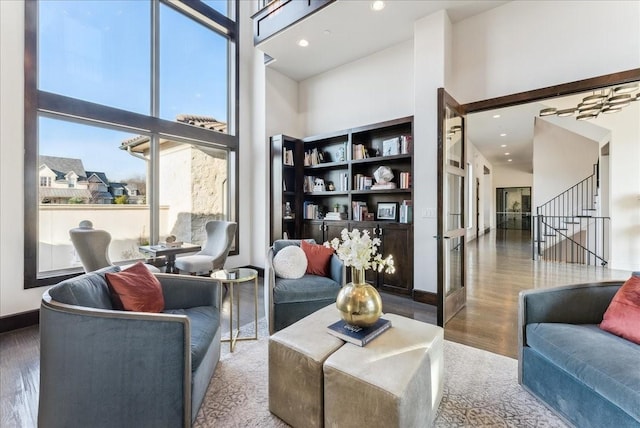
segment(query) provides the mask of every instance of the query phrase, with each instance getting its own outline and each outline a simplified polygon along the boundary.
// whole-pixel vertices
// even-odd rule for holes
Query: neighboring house
[[[109,190],[109,182],[105,173],[101,172],[87,171],[88,181],[88,187],[91,193],[91,199],[89,203],[96,204],[110,204],[113,202],[114,196]]]
[[[132,204],[144,203],[144,197],[135,184],[129,186],[125,183],[110,182],[104,172],[85,170],[81,159],[47,156],[40,156],[39,181],[40,185],[39,190],[40,202],[44,204],[67,204],[74,203],[97,204],[113,204],[115,197],[124,195],[128,196],[127,203]]]
[[[39,179],[39,198],[41,203],[61,204],[76,203],[88,203],[91,199],[92,195],[87,182],[87,174],[80,159],[66,158],[50,156],[40,156]]]

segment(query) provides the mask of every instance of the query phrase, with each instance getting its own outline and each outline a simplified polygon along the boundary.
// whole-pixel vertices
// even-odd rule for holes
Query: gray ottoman
[[[323,364],[327,357],[342,346],[345,342],[325,332],[327,326],[341,318],[335,304],[331,304],[285,328],[271,336],[269,340],[269,410],[293,427],[322,427],[324,418],[323,405]]]
[[[384,318],[391,320],[392,327],[364,347],[347,343],[328,357],[324,364],[324,419],[326,427],[427,427],[432,425],[442,396],[443,380],[443,328],[393,314],[384,314]]]

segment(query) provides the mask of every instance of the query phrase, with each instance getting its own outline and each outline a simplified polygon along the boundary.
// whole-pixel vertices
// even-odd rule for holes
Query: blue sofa
[[[120,271],[120,267],[112,266],[61,282],[43,293],[40,314],[40,389],[38,427],[190,427],[198,411],[220,356],[220,328],[219,293],[217,283],[207,278],[155,273],[161,284],[165,305],[164,313],[114,311],[104,273]]]
[[[335,253],[330,260],[330,277],[325,277],[306,274],[300,279],[287,279],[278,277],[275,273],[273,266],[273,259],[280,250],[290,245],[300,246],[301,240],[292,240],[276,240],[267,252],[266,261],[264,294],[265,312],[268,316],[270,334],[280,330],[324,307],[336,301],[337,294],[345,283],[346,277],[344,264]],[[305,241],[315,244],[315,240],[311,239]]]
[[[598,326],[615,293],[623,285],[622,280],[595,283],[581,284],[520,292],[519,305],[519,383],[560,415],[565,421],[579,428],[626,427],[640,427],[640,346],[622,338],[601,330]]]

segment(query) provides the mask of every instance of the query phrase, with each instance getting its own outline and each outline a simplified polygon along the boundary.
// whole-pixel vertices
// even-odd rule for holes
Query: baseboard
[[[428,292],[420,290],[413,290],[413,300],[418,302],[427,304],[437,306],[437,301],[438,301],[436,293]]]
[[[0,318],[0,333],[2,333],[39,324],[39,310],[30,311],[16,314]]]

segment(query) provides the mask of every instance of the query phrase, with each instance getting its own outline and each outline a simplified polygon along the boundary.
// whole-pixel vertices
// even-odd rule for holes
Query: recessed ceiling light
[[[508,162],[512,162],[512,159],[508,159]]]
[[[310,44],[309,43],[306,39],[301,39],[298,41],[298,45],[301,47],[306,47]]]
[[[511,154],[509,152],[505,152],[504,154],[505,156],[509,156]]]
[[[371,2],[371,9],[375,11],[381,11],[383,8],[384,10],[385,5],[384,1],[378,0]]]
[[[497,114],[493,115],[493,118],[499,118],[502,116],[500,114]]]
[[[501,147],[503,148],[507,147],[507,144],[502,144]]]
[[[504,133],[501,133],[500,136],[502,137],[504,137],[508,134]]]

